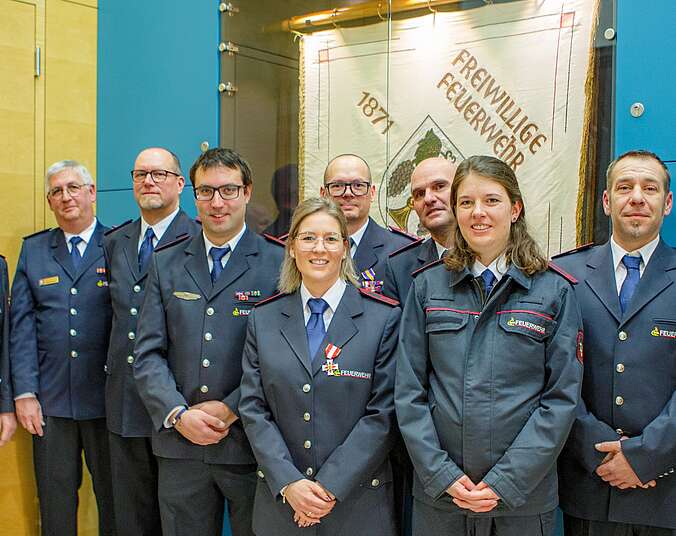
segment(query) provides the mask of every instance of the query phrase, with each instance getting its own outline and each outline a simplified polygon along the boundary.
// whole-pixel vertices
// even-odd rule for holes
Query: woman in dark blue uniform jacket
[[[389,454],[393,444],[395,351],[400,313],[397,301],[355,288],[356,280],[349,254],[347,226],[341,211],[329,199],[308,199],[295,210],[279,284],[282,293],[258,305],[249,319],[243,361],[240,414],[259,466],[252,527],[258,536],[299,534],[394,535],[394,521]]]
[[[398,422],[415,469],[413,523],[414,535],[536,536],[552,534],[557,496],[556,460],[572,425],[581,385],[582,336],[580,315],[571,285],[563,277],[547,269],[547,263],[527,230],[522,197],[513,170],[495,157],[474,156],[460,164],[452,185],[451,202],[458,224],[454,249],[442,262],[418,275],[403,311],[395,394]]]

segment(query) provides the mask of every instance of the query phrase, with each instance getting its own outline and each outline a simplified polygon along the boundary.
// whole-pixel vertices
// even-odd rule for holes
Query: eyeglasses
[[[161,183],[166,181],[169,173],[175,176],[180,176],[180,174],[167,170],[157,169],[155,170],[132,170],[131,174],[133,181],[139,183],[144,181],[149,173],[154,183]]]
[[[71,197],[75,197],[79,195],[83,187],[87,187],[92,185],[86,184],[70,183],[63,187],[55,187],[48,191],[47,197],[58,200],[62,199],[66,190]]]
[[[246,185],[227,184],[218,187],[214,187],[206,185],[202,185],[197,187],[193,190],[195,198],[200,201],[209,201],[213,199],[216,191],[217,191],[223,200],[230,200],[238,198],[240,194],[240,190],[246,188]]]
[[[340,197],[346,194],[348,188],[349,188],[353,196],[359,197],[367,194],[371,185],[369,181],[359,181],[347,182],[337,181],[325,184],[325,187],[331,196],[336,197]]]
[[[343,237],[339,234],[335,233],[328,234],[320,237],[313,233],[309,232],[300,233],[295,239],[299,249],[303,251],[312,251],[318,244],[321,240],[325,249],[331,251],[335,251],[340,249],[344,241]]]

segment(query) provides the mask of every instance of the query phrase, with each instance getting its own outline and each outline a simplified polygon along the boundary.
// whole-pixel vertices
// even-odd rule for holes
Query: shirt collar
[[[339,277],[336,282],[321,296],[317,296],[316,298],[323,298],[327,303],[334,314],[341,300],[347,286],[346,282]],[[313,297],[302,282],[301,284],[300,293],[304,310],[308,309],[308,300]]]
[[[370,222],[370,219],[367,219],[366,223],[352,235],[350,235],[350,238],[352,238],[355,244],[355,248],[359,246],[360,242],[362,239]]]
[[[503,276],[507,271],[508,267],[505,254],[503,253],[491,262],[489,266],[484,266],[477,258],[472,266],[471,271],[474,277],[479,277],[486,269],[490,269],[493,274],[496,278],[496,282],[501,280]]]
[[[90,226],[85,229],[81,232],[77,234],[68,233],[64,231],[64,236],[67,244],[73,236],[79,236],[84,242],[86,247],[89,243],[96,227],[98,219],[94,218]]]
[[[658,246],[660,238],[659,235],[654,239],[637,250],[630,252],[626,251],[614,240],[614,236],[611,235],[610,242],[613,259],[613,264],[614,270],[617,270],[625,254],[640,254],[642,260],[643,266],[647,266],[650,258]]]
[[[141,229],[140,238],[142,241],[148,228],[151,227],[156,238],[156,243],[159,242],[169,226],[179,211],[179,206],[169,215],[158,222],[152,225],[148,224],[141,215]]]
[[[438,258],[440,259],[442,255],[449,249],[430,238],[430,240],[433,240],[436,248]]]
[[[231,240],[224,244],[217,246],[210,241],[207,237],[203,230],[202,234],[204,241],[206,253],[208,258],[211,247],[223,248],[229,245],[231,252],[234,252],[235,248],[247,229],[246,224],[244,224],[242,228],[238,234],[234,236]]]

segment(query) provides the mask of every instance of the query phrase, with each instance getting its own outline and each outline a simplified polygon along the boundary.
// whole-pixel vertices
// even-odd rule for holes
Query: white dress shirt
[[[218,246],[214,244],[209,240],[203,231],[203,236],[209,270],[210,273],[213,268],[213,260],[209,254],[211,247],[223,248],[230,245],[230,252],[222,257],[221,262],[222,266],[224,269],[230,257],[246,230],[246,224],[244,224],[242,228],[231,240],[224,244]]]
[[[613,236],[611,236],[610,245],[613,258],[613,262],[616,285],[618,297],[622,286],[627,275],[627,270],[625,266],[622,262],[623,257],[627,254],[641,257],[640,269],[640,276],[642,276],[647,265],[659,242],[660,239],[659,234],[656,238],[639,249],[631,252],[625,251],[622,247],[618,245]]]
[[[90,226],[85,229],[81,232],[77,234],[68,233],[64,231],[65,239],[69,253],[72,253],[72,245],[69,240],[73,237],[78,236],[83,240],[76,245],[79,251],[81,256],[83,257],[88,244],[90,241],[95,229],[98,220],[94,218]]]
[[[347,286],[346,282],[339,278],[322,296],[312,296],[303,283],[301,283],[300,292],[303,308],[305,325],[307,325],[311,315],[311,311],[308,304],[309,299],[314,298],[323,298],[329,305],[323,314],[324,325],[326,330],[328,330],[329,325],[342,298]]]
[[[349,236],[355,244],[351,246],[350,253],[351,257],[355,257],[354,256],[359,245],[359,244],[363,237],[370,221],[368,218],[367,222],[359,229],[353,234]]]
[[[148,224],[141,216],[141,227],[139,240],[138,242],[137,251],[140,251],[141,246],[145,238],[145,233],[149,227],[153,229],[154,236],[153,241],[153,249],[154,249],[179,211],[179,206],[172,213],[158,222],[152,225]]]

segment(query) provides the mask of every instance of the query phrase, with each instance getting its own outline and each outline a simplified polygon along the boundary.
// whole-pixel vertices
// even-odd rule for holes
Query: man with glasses
[[[114,534],[114,521],[109,452],[104,409],[105,366],[112,314],[102,241],[105,229],[94,216],[93,207],[96,197],[96,189],[87,168],[75,161],[65,160],[53,164],[46,172],[47,199],[59,228],[39,232],[24,239],[12,288],[10,348],[11,373],[14,387],[16,415],[20,423],[33,437],[33,458],[40,508],[41,529],[44,536],[71,536],[77,533],[78,490],[82,480],[82,451],[91,474],[99,513],[100,535]]]
[[[255,461],[238,416],[239,388],[242,373],[241,362],[247,317],[256,303],[275,292],[283,253],[275,239],[258,236],[245,226],[245,212],[253,190],[251,170],[241,156],[229,149],[217,148],[204,152],[191,167],[190,175],[203,232],[156,250],[151,262],[135,349],[134,375],[140,394],[153,422],[153,451],[158,458],[160,512],[165,536],[192,534],[221,534],[225,498],[228,502],[232,532],[236,536],[253,534],[251,524],[254,493],[256,484]]]
[[[346,218],[350,235],[350,251],[363,288],[382,293],[385,276],[385,264],[389,254],[414,240],[414,238],[401,231],[381,227],[368,215],[375,196],[375,187],[371,181],[371,173],[368,165],[361,157],[351,154],[343,154],[330,161],[325,170],[324,183],[320,190],[320,195],[330,198],[339,205]]]
[[[109,273],[108,279],[113,309],[112,326],[106,371],[106,412],[111,454],[117,535],[161,535],[161,527],[157,491],[157,462],[152,453],[151,437],[153,428],[149,415],[139,396],[133,377],[134,347],[138,316],[141,310],[150,258],[154,250],[185,236],[192,236],[200,232],[200,226],[179,208],[179,198],[185,183],[178,157],[166,148],[152,147],[141,151],[135,160],[131,175],[134,198],[140,210],[140,217],[106,233],[104,247]]]

